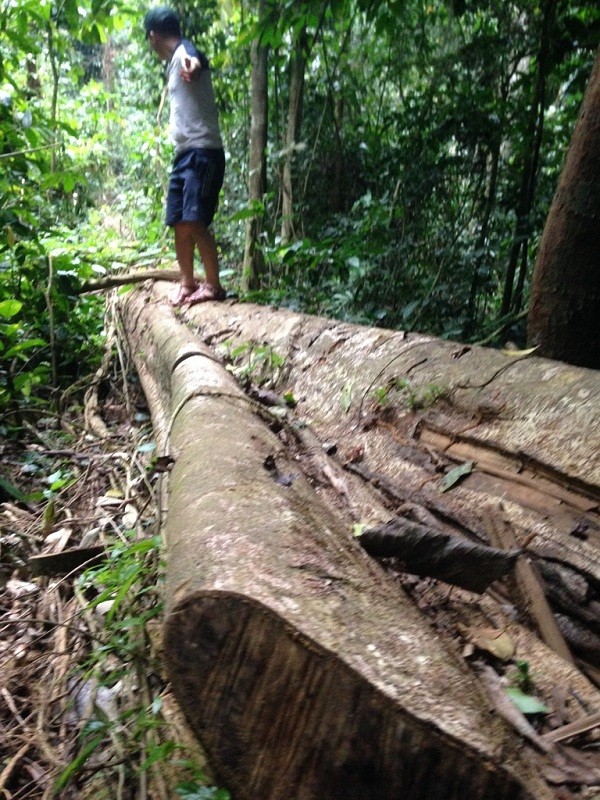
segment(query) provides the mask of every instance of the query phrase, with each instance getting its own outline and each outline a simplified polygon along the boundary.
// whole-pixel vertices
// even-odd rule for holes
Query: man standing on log
[[[173,305],[192,304],[213,300],[224,300],[225,292],[220,283],[218,255],[214,236],[210,228],[217,206],[224,175],[225,159],[208,60],[204,54],[182,36],[179,16],[171,9],[164,6],[150,9],[144,19],[146,37],[159,58],[168,62],[167,81],[170,104],[170,131],[175,144],[175,156],[169,181],[166,209],[166,224],[174,228],[176,254],[181,274],[181,283],[172,300]],[[197,247],[204,266],[206,282],[198,284],[193,275],[194,252]]]

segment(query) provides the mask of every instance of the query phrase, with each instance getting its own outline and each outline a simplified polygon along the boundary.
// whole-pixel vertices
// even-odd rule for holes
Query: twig
[[[0,693],[5,701],[7,706],[21,726],[21,727],[25,727],[25,722],[20,715],[12,697],[6,688],[7,687],[0,687]]]
[[[170,794],[160,767],[158,763],[153,763],[151,766],[155,792],[151,793],[153,797],[156,792],[160,800],[169,800]],[[138,665],[138,681],[142,694],[145,707],[150,707],[152,699],[150,689],[148,683],[146,669],[141,669]],[[151,739],[151,743],[156,747],[156,732],[148,727],[145,731],[145,736]],[[139,775],[145,774],[147,770],[141,770]],[[146,739],[143,746],[146,747]],[[147,783],[145,788],[147,792]]]
[[[35,147],[26,148],[21,150],[9,152],[9,153],[0,154],[0,159],[10,158],[46,150],[60,146],[60,142],[54,142],[49,144],[41,146]]]
[[[494,372],[491,377],[481,384],[456,384],[455,389],[471,390],[472,389],[481,389],[486,387],[492,383],[500,374],[516,364],[528,358],[532,353],[527,353],[519,357],[511,357],[510,360]]]
[[[114,300],[111,308],[111,312],[113,316],[116,335],[116,347],[121,371],[123,392],[125,400],[126,411],[129,417],[133,414],[133,405],[128,384],[128,375],[130,371],[130,365],[127,352],[123,347],[122,343],[127,340],[123,328],[122,322],[119,316],[114,310]]]
[[[405,355],[405,353],[419,345],[426,344],[422,340],[418,340],[409,344],[387,362],[376,375],[362,395],[357,414],[357,425],[362,417],[363,405],[366,397],[373,388],[375,384],[393,362]],[[416,365],[412,365],[407,372],[415,366]]]
[[[84,417],[87,429],[91,430],[95,435],[102,439],[110,438],[110,432],[98,412],[99,403],[98,396],[98,388],[100,383],[108,372],[109,367],[112,356],[112,346],[115,336],[115,326],[113,321],[107,334],[105,348],[101,364],[95,374],[92,382],[85,394],[84,405]]]
[[[0,793],[5,794],[4,787],[9,780],[15,768],[19,762],[32,746],[31,742],[26,742],[8,762],[0,775]]]
[[[548,754],[553,750],[554,745],[541,737],[530,724],[506,694],[499,677],[493,669],[487,665],[480,664],[476,667],[496,711],[522,736],[542,752]]]
[[[600,711],[583,718],[562,726],[543,735],[542,738],[549,742],[559,742],[580,734],[587,732],[595,728],[600,726]]]
[[[50,254],[47,258],[48,268],[48,279],[44,295],[48,312],[49,335],[51,355],[51,366],[52,386],[55,391],[58,386],[58,356],[56,346],[55,328],[54,319],[54,309],[52,301],[52,294],[54,278],[53,258]]]
[[[35,730],[36,740],[41,751],[44,756],[49,763],[62,771],[66,768],[67,764],[59,758],[50,744],[44,734],[44,724],[46,707],[48,707],[47,698],[42,701],[38,709],[37,720]]]
[[[500,326],[487,336],[474,343],[478,346],[485,346],[492,342],[507,328],[511,325],[527,316],[528,312],[528,308],[516,314],[504,319],[504,320]]]

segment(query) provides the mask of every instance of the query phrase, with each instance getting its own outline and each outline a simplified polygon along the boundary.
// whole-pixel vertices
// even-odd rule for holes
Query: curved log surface
[[[124,322],[161,442],[176,459],[171,474],[165,535],[167,546],[165,649],[168,670],[176,696],[210,756],[216,773],[231,787],[237,800],[297,798],[380,800],[430,798],[542,798],[551,796],[513,732],[492,711],[478,684],[393,581],[365,553],[314,490],[230,374],[157,297],[154,304],[141,292],[133,292],[123,300]],[[219,305],[221,315],[231,310]]]

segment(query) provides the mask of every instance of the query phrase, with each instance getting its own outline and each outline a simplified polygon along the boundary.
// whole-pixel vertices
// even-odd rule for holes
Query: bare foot
[[[188,301],[188,298],[194,294],[199,288],[197,284],[191,287],[180,285],[174,293],[170,300],[170,305],[173,307],[177,307],[181,306]]]
[[[226,295],[225,289],[220,285],[216,286],[208,283],[203,283],[198,286],[194,292],[185,298],[184,303],[191,306],[200,303],[210,301],[222,301],[225,299]]]

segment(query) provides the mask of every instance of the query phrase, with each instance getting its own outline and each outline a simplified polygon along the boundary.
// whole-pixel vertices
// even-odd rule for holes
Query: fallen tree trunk
[[[434,515],[440,525],[489,544],[484,518],[501,504],[519,545],[541,565],[562,564],[561,578],[542,568],[561,629],[577,653],[598,665],[600,581],[600,416],[600,375],[596,372],[539,358],[509,355],[483,348],[463,346],[430,337],[348,324],[270,308],[239,304],[222,307],[210,304],[189,310],[188,316],[211,347],[227,341],[229,353],[245,344],[240,360],[254,347],[270,347],[284,363],[274,387],[292,392],[297,401],[296,415],[304,416],[323,440],[336,442],[343,463],[376,485],[392,501],[417,503]],[[439,491],[443,473],[466,461],[473,461],[475,469],[450,491]],[[564,621],[564,615],[590,630],[589,647],[578,631]],[[154,296],[161,297],[163,290],[157,285]]]
[[[541,798],[551,796],[512,732],[492,713],[476,682],[396,586],[360,548],[288,456],[281,440],[259,417],[260,406],[248,400],[231,376],[162,303],[151,304],[143,293],[131,293],[123,303],[124,325],[149,403],[162,450],[167,446],[175,461],[171,474],[166,532],[167,558],[165,649],[168,672],[182,708],[207,749],[215,769],[239,798],[381,800],[396,798]]]

